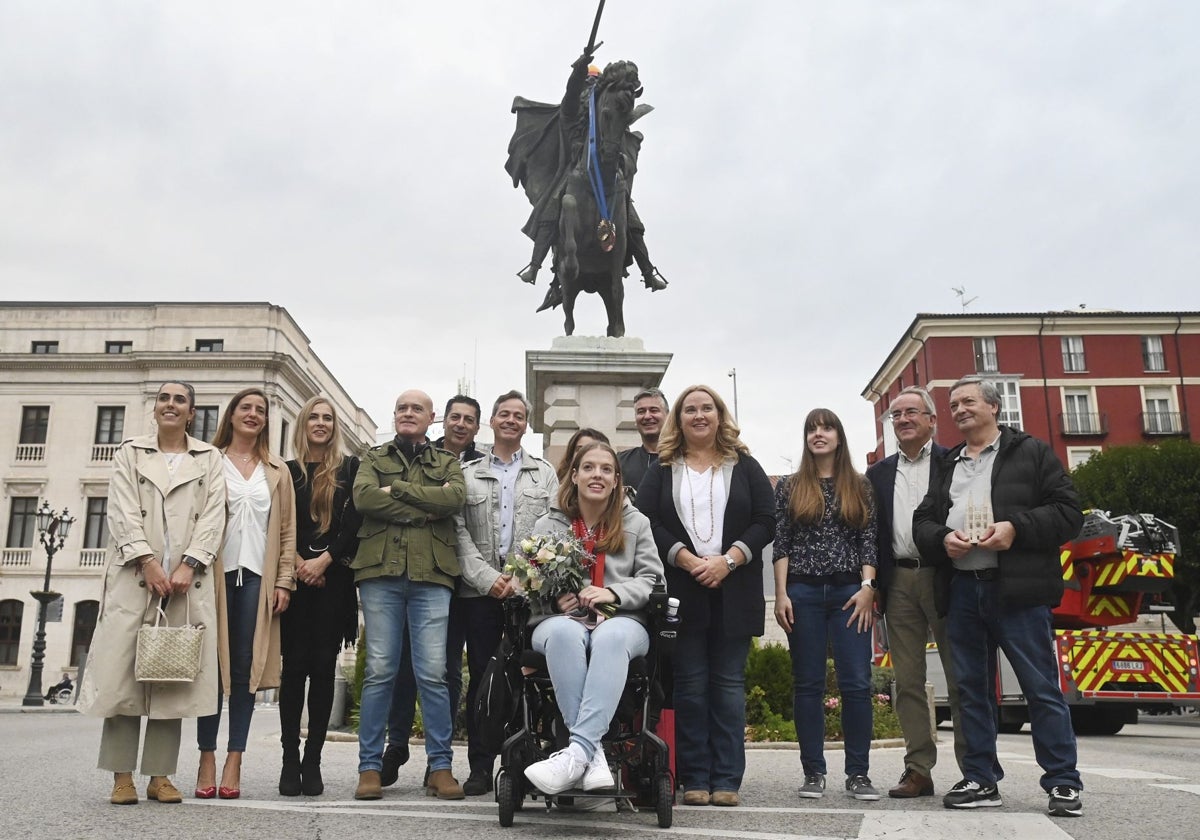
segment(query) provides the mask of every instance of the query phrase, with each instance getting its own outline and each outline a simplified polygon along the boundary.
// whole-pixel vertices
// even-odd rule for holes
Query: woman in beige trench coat
[[[139,799],[131,776],[137,762],[141,717],[148,718],[140,772],[151,777],[146,798],[163,802],[181,802],[181,796],[168,777],[176,771],[182,718],[212,713],[216,705],[218,673],[216,576],[208,573],[219,549],[225,524],[225,487],[219,451],[185,434],[194,416],[194,392],[190,385],[168,381],[159,389],[153,411],[158,433],[126,441],[115,453],[108,503],[109,546],[101,610],[80,689],[80,706],[86,713],[104,718],[98,767],[114,772],[113,804],[135,804]],[[140,683],[133,678],[137,630],[153,618],[161,598],[168,598],[165,609],[170,624],[199,623],[206,627],[200,673],[192,683]]]
[[[246,388],[231,399],[217,429],[213,444],[223,450],[222,467],[226,482],[226,529],[219,555],[216,589],[222,619],[217,626],[221,684],[230,708],[226,756],[218,788],[215,755],[220,718],[220,701],[215,713],[198,719],[197,738],[200,755],[195,794],[198,798],[239,798],[241,766],[257,690],[279,687],[281,668],[280,615],[288,606],[294,583],[295,534],[295,504],[292,480],[286,463],[269,452],[269,403],[261,388]]]

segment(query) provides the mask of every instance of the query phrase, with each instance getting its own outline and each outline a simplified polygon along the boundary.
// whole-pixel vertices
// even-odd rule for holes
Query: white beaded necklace
[[[696,518],[696,491],[690,474],[695,471],[685,465],[686,475],[688,482],[691,497],[690,502],[692,530],[700,542],[705,543],[711,541],[715,532],[714,486],[715,480],[715,467],[709,466],[710,479],[708,493],[710,528],[707,536],[701,535],[698,529]]]

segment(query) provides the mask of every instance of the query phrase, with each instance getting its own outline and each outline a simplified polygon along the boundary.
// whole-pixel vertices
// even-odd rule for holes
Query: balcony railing
[[[1150,436],[1188,435],[1186,416],[1178,412],[1170,412],[1156,411],[1154,412],[1144,412],[1140,415],[1143,434]]]
[[[1102,436],[1108,434],[1108,418],[1106,413],[1069,412],[1059,414],[1061,433],[1065,436]]]
[[[976,373],[995,373],[999,371],[998,362],[998,355],[994,352],[977,352],[975,354],[975,365]]]
[[[95,568],[104,566],[106,557],[106,550],[102,549],[81,549],[79,564],[80,568]]]
[[[18,444],[16,448],[15,461],[20,462],[39,462],[44,460],[45,448],[45,444]]]
[[[31,566],[32,556],[33,552],[32,548],[5,548],[0,551],[0,567],[9,568],[22,568]]]
[[[1165,354],[1161,351],[1143,351],[1144,372],[1164,372],[1167,370],[1165,360]]]
[[[107,462],[112,460],[117,449],[119,448],[120,444],[94,444],[92,448],[92,453],[91,458],[92,462]]]
[[[1086,372],[1085,354],[1076,352],[1063,352],[1062,356],[1064,372]]]

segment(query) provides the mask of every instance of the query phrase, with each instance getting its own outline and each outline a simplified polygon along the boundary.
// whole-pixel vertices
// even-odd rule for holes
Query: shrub
[[[764,702],[771,711],[789,722],[793,716],[793,692],[790,653],[786,647],[777,643],[760,644],[754,639],[747,661],[745,676],[748,696],[753,687],[758,687],[761,691]]]

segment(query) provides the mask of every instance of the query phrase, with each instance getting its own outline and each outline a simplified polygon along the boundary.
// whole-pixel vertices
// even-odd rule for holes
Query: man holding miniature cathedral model
[[[946,808],[998,807],[1002,804],[997,784],[1004,774],[996,755],[995,651],[998,646],[1013,667],[1028,702],[1033,744],[1051,816],[1082,816],[1081,781],[1076,766],[1076,744],[1069,711],[1058,683],[1050,611],[1061,599],[1064,587],[1058,546],[1077,535],[1084,521],[1079,498],[1063,466],[1047,444],[1016,429],[998,424],[1001,396],[993,381],[968,376],[950,388],[950,414],[965,441],[944,455],[929,492],[913,517],[913,532],[922,560],[938,566],[937,604],[939,614],[945,614],[959,690],[966,752],[962,760],[963,779],[942,798]]]

